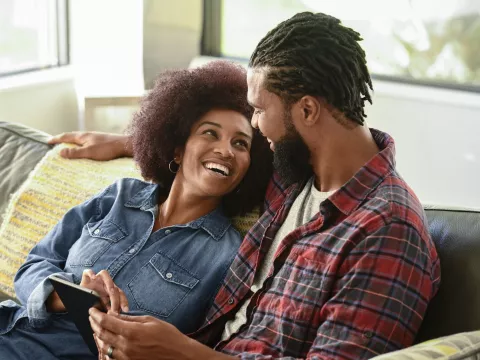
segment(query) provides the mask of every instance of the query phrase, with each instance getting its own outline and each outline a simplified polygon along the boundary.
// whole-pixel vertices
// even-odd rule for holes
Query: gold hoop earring
[[[171,160],[171,161],[168,166],[169,169],[171,173],[175,174],[177,173],[180,166],[181,165],[176,164],[175,161],[176,160]],[[172,164],[174,163],[178,166],[176,170],[175,172],[172,168]]]

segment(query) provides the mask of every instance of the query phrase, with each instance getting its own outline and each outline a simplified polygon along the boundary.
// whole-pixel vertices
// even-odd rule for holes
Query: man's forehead
[[[248,95],[247,96],[248,100],[252,105],[256,105],[265,95],[266,92],[263,86],[265,75],[265,71],[261,69],[255,69],[249,68],[247,72]]]
[[[247,73],[247,80],[249,88],[252,86],[253,87],[260,87],[263,83],[266,73],[267,72],[263,69],[253,68],[248,68]]]

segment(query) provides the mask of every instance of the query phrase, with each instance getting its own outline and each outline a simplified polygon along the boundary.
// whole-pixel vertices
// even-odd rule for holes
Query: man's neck
[[[315,177],[315,185],[318,190],[325,192],[336,190],[342,186],[349,180],[373,157],[380,151],[368,127],[365,125],[353,129],[337,128],[338,131],[329,132],[328,136],[324,137],[316,144],[310,145],[311,155],[311,162]]]

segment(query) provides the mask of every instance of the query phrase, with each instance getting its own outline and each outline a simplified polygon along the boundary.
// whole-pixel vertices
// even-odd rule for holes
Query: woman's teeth
[[[230,171],[228,167],[218,164],[211,162],[209,162],[204,165],[207,169],[217,172],[225,176],[228,176],[230,173]]]

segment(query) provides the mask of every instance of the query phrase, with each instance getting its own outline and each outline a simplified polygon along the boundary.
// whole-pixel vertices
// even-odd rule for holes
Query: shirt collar
[[[203,216],[182,226],[190,227],[194,229],[202,229],[205,231],[217,241],[220,240],[231,225],[230,219],[224,215],[221,205],[218,208]],[[160,186],[156,184],[151,184],[142,189],[130,198],[125,204],[126,207],[140,208],[140,210],[147,211],[153,210],[157,205],[157,192]]]
[[[395,147],[393,138],[387,134],[375,129],[370,129],[372,135],[380,150],[374,157],[370,160],[348,181],[337,191],[333,195],[328,198],[341,212],[348,216],[359,207],[371,192],[388,176],[395,171]]]
[[[125,204],[126,207],[140,208],[140,209],[145,211],[154,208],[157,204],[157,192],[159,188],[159,184],[151,184],[147,185],[130,198]]]
[[[201,228],[212,236],[216,241],[220,240],[231,225],[230,219],[224,215],[221,205],[218,208],[207,214],[185,225],[195,229]]]

